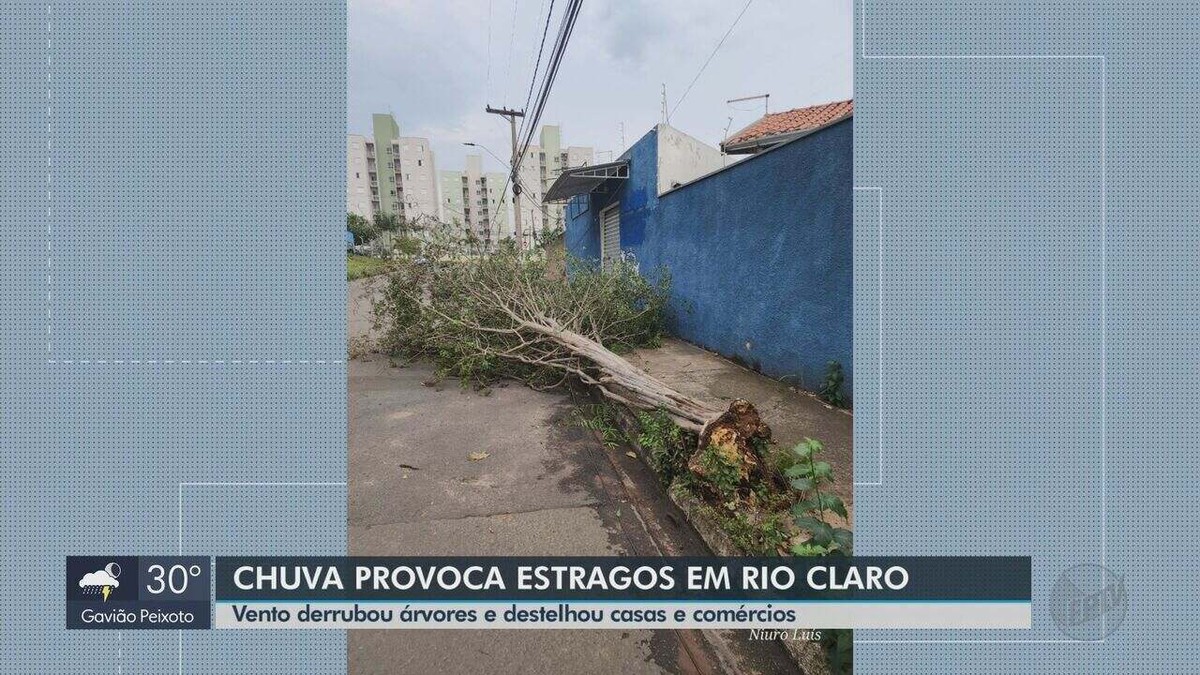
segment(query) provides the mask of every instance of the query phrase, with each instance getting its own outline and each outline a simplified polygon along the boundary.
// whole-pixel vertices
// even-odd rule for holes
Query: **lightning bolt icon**
[[[101,592],[104,601],[106,602],[108,598],[111,593],[111,586],[103,586]]]

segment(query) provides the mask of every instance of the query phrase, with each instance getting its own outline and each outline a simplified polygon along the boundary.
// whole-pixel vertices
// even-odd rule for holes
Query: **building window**
[[[419,158],[417,162],[418,166],[422,166],[423,164],[421,158],[420,160]]]

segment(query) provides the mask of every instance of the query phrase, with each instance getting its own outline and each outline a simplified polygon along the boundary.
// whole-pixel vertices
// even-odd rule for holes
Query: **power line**
[[[541,41],[538,50],[536,63],[532,71],[531,80],[524,109],[529,109],[529,105],[540,68],[544,47],[548,33],[548,28],[554,9],[555,0],[550,0],[550,5],[549,10],[546,14]],[[526,121],[523,117],[521,129],[521,133],[524,133],[526,126]]]
[[[507,59],[506,72],[505,76],[504,105],[507,105],[507,95],[511,82],[511,68],[513,47],[515,38],[517,13],[520,0],[514,0],[513,5],[512,23],[510,31],[510,44]]]
[[[531,118],[522,147],[513,167],[514,177],[518,174],[542,115],[572,32],[582,4],[582,0],[569,0],[570,4],[565,9],[557,38],[551,52],[537,101],[532,108],[534,112]]]
[[[492,21],[492,0],[489,0],[488,7],[488,22],[487,45],[487,71],[485,89],[485,100],[490,100],[491,68],[491,53]]]
[[[754,0],[748,0],[746,4],[730,26],[702,66],[699,71],[688,86],[679,100],[671,111],[671,115],[675,112],[691,90],[709,64],[730,35],[750,6]]]
[[[546,9],[546,0],[541,0],[537,11],[534,15],[533,28],[532,36],[537,37],[537,27],[542,21],[542,16]],[[535,51],[530,43],[527,56],[527,69],[532,70],[532,77],[536,77],[537,71],[534,61],[535,55]],[[541,47],[538,48],[538,55],[540,61],[540,55]],[[554,8],[551,7],[551,14]],[[528,99],[525,105],[528,106]]]
[[[537,101],[533,106],[534,112],[531,123],[526,114],[522,129],[525,136],[523,143],[518,143],[519,151],[513,159],[509,174],[500,193],[505,194],[511,182],[514,192],[513,206],[517,209],[516,193],[524,191],[520,181],[520,170],[547,101],[567,44],[582,4],[582,0],[568,0],[569,3],[564,11],[558,34],[548,59]],[[537,70],[531,76],[531,92],[537,80]],[[548,34],[548,24],[552,14],[552,6],[543,32]],[[514,219],[520,217],[514,213]],[[530,110],[527,102],[526,111]]]

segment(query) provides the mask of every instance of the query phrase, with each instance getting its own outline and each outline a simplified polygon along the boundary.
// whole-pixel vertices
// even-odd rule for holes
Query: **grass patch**
[[[352,281],[358,279],[379,274],[386,270],[388,262],[384,260],[355,254],[347,254],[347,279]]]

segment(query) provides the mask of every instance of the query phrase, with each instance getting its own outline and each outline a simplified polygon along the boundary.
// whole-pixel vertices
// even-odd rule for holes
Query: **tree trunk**
[[[703,479],[711,480],[704,457],[706,452],[717,453],[723,463],[736,468],[739,480],[738,492],[746,492],[752,486],[771,479],[759,450],[771,441],[771,429],[762,420],[756,408],[748,400],[736,399],[725,408],[687,396],[643,371],[597,342],[575,332],[558,327],[552,320],[547,319],[547,325],[529,321],[529,327],[554,339],[565,346],[576,356],[591,363],[599,373],[575,372],[584,382],[596,387],[606,397],[633,408],[643,410],[664,409],[679,426],[698,435],[698,445],[688,462],[689,470]]]

